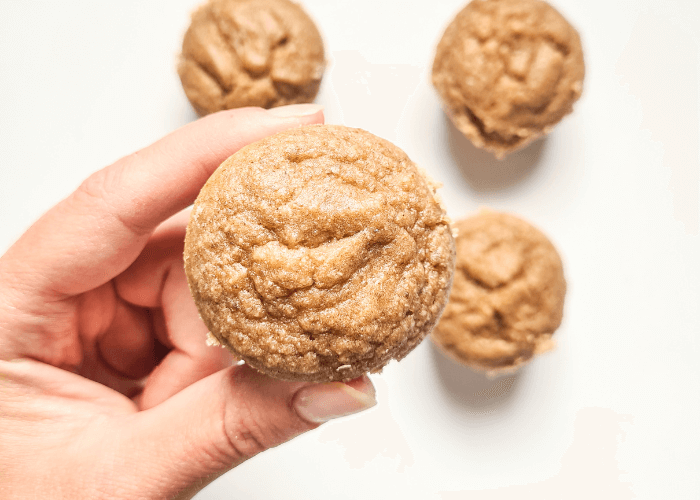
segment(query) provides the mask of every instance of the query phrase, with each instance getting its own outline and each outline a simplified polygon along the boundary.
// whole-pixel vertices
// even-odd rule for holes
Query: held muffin
[[[493,373],[513,371],[536,355],[554,347],[552,336],[561,323],[566,288],[561,259],[551,242],[538,230],[526,222],[512,215],[484,210],[477,215],[455,223],[457,256],[454,282],[448,305],[432,336],[433,341],[453,358],[473,368]]]
[[[369,371],[377,372],[392,359],[402,359],[431,331],[446,304],[454,266],[454,243],[449,222],[435,192],[436,186],[398,147],[365,131],[340,126],[318,125],[289,130],[243,148],[223,163],[205,185],[195,203],[188,227],[185,248],[185,267],[191,291],[203,319],[216,340],[259,371],[281,379],[317,381],[349,380]]]
[[[300,6],[288,0],[210,0],[193,14],[191,24],[185,35],[178,70],[185,93],[197,112],[202,115],[221,110],[247,106],[258,106],[266,108],[289,104],[311,102],[319,90],[325,64],[323,42],[316,26]]]
[[[476,146],[490,151],[500,158],[549,132],[553,126],[572,110],[573,103],[581,96],[584,74],[584,62],[579,33],[552,7],[542,0],[472,0],[451,22],[438,45],[432,69],[432,81],[443,102],[444,108],[454,124]]]

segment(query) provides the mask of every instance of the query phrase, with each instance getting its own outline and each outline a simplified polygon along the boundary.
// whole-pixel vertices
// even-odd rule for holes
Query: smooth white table
[[[587,66],[583,99],[550,136],[501,162],[472,147],[446,120],[428,78],[434,47],[448,21],[463,3],[457,0],[306,0],[304,4],[323,31],[330,63],[317,101],[325,105],[327,122],[361,127],[395,142],[444,185],[442,196],[455,219],[485,206],[517,213],[544,229],[561,251],[569,284],[564,323],[556,335],[559,349],[535,361],[515,376],[490,380],[446,359],[425,342],[402,363],[393,363],[375,379],[380,404],[368,413],[336,421],[255,458],[210,485],[196,499],[477,499],[700,499],[700,153],[700,4],[694,0],[556,0],[552,2],[582,33]],[[76,187],[90,173],[195,118],[179,84],[174,64],[194,0],[123,0],[77,1],[0,0],[0,250],[5,250],[37,216]]]

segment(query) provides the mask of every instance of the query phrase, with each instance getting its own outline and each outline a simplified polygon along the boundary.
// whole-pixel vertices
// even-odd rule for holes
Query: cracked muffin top
[[[578,32],[552,7],[542,0],[472,0],[451,22],[438,45],[432,71],[433,83],[443,102],[444,108],[457,128],[478,147],[489,150],[500,158],[550,131],[551,127],[572,111],[573,103],[581,96],[584,74],[583,54]]]
[[[561,324],[566,287],[561,260],[557,251],[545,235],[525,221],[508,214],[484,210],[477,215],[457,222],[455,278],[448,305],[432,336],[433,341],[455,359],[474,368],[492,372],[513,371],[537,354],[553,348],[552,334]]]
[[[318,92],[325,65],[323,43],[315,24],[298,5],[288,0],[211,0],[193,13],[191,24],[185,35],[178,70],[185,93],[197,112],[202,115],[221,110],[247,106],[273,107],[282,105],[311,102]]]
[[[429,333],[444,308],[453,274],[454,244],[448,219],[435,193],[436,187],[398,147],[367,132],[342,126],[316,125],[286,131],[243,148],[223,163],[206,183],[194,205],[186,236],[185,267],[190,289],[205,323],[219,342],[256,369],[277,378],[314,381],[349,380],[369,371],[376,372],[392,359],[401,359]]]

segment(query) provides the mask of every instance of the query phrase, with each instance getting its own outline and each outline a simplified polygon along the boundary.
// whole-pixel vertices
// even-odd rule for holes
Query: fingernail
[[[267,110],[268,113],[277,117],[299,117],[313,115],[324,109],[324,106],[319,104],[292,104],[294,105],[289,105],[277,107]]]
[[[359,391],[376,399],[376,391],[374,386],[371,380],[367,374],[365,374],[360,377],[349,381],[345,383],[351,387]]]
[[[332,382],[307,386],[297,393],[294,399],[294,407],[298,414],[306,420],[315,423],[323,423],[332,419],[356,413],[370,408],[376,405],[373,387],[369,394],[353,388],[342,382]]]

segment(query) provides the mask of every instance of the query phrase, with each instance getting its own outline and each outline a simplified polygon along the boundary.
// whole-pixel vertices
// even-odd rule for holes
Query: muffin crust
[[[319,89],[325,65],[323,43],[315,24],[298,5],[288,0],[210,0],[193,14],[191,24],[184,37],[178,72],[187,97],[200,115],[226,109],[248,106],[272,107],[313,101]]]
[[[202,189],[193,210],[186,237],[185,266],[191,290],[203,319],[216,339],[257,370],[282,379],[319,381],[349,380],[369,371],[377,372],[392,359],[402,359],[431,331],[446,303],[454,266],[454,244],[449,223],[432,184],[399,147],[359,129],[328,125],[304,127],[272,136],[240,150],[222,164]]]
[[[526,222],[512,215],[484,210],[477,215],[454,223],[457,230],[456,246],[457,252],[455,278],[448,305],[432,336],[433,341],[449,355],[470,367],[495,373],[513,371],[533,357],[554,347],[552,335],[561,323],[566,288],[561,259],[551,242],[538,230]]]
[[[433,83],[443,102],[444,108],[456,127],[478,147],[489,150],[500,158],[549,132],[553,126],[572,110],[573,103],[581,96],[585,69],[579,33],[552,7],[542,0],[472,0],[451,22],[438,45],[432,71]]]

